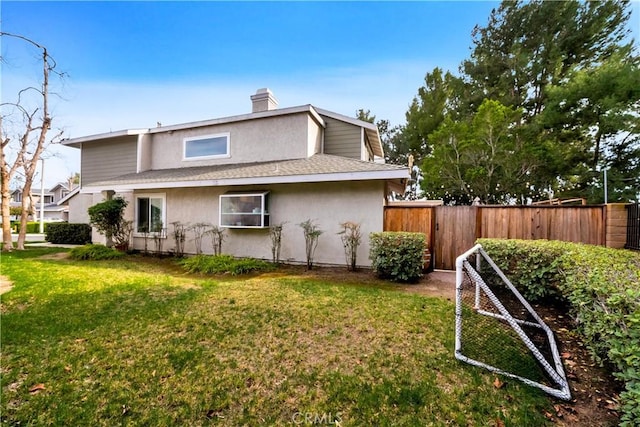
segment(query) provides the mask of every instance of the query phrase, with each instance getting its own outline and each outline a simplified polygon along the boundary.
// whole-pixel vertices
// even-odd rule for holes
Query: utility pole
[[[44,185],[44,158],[40,158],[41,164],[41,186],[40,209],[40,225],[39,230],[40,234],[44,234],[44,196],[45,192]]]

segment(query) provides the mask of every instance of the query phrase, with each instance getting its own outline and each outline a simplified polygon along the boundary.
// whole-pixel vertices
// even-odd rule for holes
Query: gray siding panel
[[[325,120],[326,127],[325,130],[324,149],[324,153],[334,155],[357,159],[361,159],[361,127],[324,116],[321,117]]]
[[[129,136],[103,142],[84,143],[81,150],[81,178],[83,186],[95,182],[121,175],[136,172],[137,156],[136,152],[137,148],[137,136]]]

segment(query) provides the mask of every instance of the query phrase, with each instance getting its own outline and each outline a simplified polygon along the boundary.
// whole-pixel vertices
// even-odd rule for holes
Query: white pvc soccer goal
[[[553,333],[483,249],[481,245],[477,245],[456,259],[456,322],[455,357],[460,360],[521,381],[531,386],[537,387],[555,397],[566,400],[571,400],[571,394]]]

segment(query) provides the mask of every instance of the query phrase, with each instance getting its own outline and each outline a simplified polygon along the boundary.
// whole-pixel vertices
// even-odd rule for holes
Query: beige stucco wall
[[[307,157],[310,143],[314,146],[318,144],[318,132],[310,132],[311,126],[309,120],[309,116],[307,112],[247,121],[236,122],[169,132],[156,133],[151,136],[151,169],[160,169],[225,164],[255,162]],[[202,160],[183,160],[183,138],[210,135],[222,133],[230,133],[230,157]],[[320,127],[317,123],[313,122],[315,127]],[[268,120],[268,125],[264,122]]]
[[[319,126],[317,122],[310,116],[308,116],[308,142],[307,155],[312,156],[313,154],[322,153],[323,151],[323,144],[324,130],[322,126]]]
[[[314,263],[345,265],[343,246],[339,234],[341,222],[352,221],[361,223],[363,241],[358,252],[358,265],[370,266],[368,236],[371,231],[383,231],[383,206],[384,184],[380,181],[367,182],[354,182],[299,184],[241,187],[217,187],[157,190],[153,193],[164,193],[166,197],[167,224],[177,221],[192,224],[200,222],[218,224],[219,196],[229,191],[270,191],[270,224],[286,222],[283,232],[281,256],[282,261],[305,263],[305,236],[298,224],[310,218],[325,232],[320,236]],[[250,257],[271,259],[271,246],[268,229],[227,229],[222,251],[238,257]],[[167,225],[168,235],[163,247],[165,251],[173,249],[175,244],[171,236],[173,226]],[[193,234],[189,231],[185,248],[186,253],[195,253]],[[202,247],[205,253],[212,253],[211,241],[207,237]],[[134,247],[141,250],[144,246],[143,238],[134,238]],[[129,218],[133,220],[133,212],[129,212]],[[153,248],[153,242],[149,240],[149,248]]]
[[[87,211],[89,207],[93,205],[93,197],[91,194],[87,194],[79,193],[69,199],[68,203],[69,209],[69,216],[68,221],[71,223],[89,223],[89,220]]]

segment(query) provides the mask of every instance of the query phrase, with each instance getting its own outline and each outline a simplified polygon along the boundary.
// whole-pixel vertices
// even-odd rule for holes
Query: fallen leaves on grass
[[[40,383],[33,386],[29,389],[29,393],[34,394],[36,394],[41,391],[46,389],[44,384],[42,383]]]

